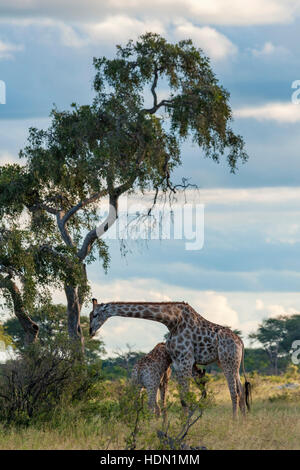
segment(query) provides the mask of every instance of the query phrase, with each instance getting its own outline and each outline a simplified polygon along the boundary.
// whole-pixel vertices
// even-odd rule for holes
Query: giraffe
[[[250,384],[246,378],[244,367],[244,346],[241,339],[227,327],[210,322],[200,315],[187,302],[115,302],[98,304],[96,299],[93,299],[93,309],[90,315],[90,333],[92,337],[108,318],[116,316],[146,319],[162,323],[170,330],[166,344],[166,349],[171,358],[180,388],[181,404],[187,408],[184,398],[189,389],[189,380],[192,376],[193,363],[205,365],[218,362],[223,371],[227,381],[232,403],[233,417],[237,418],[238,406],[244,416],[247,407],[250,411],[249,397],[250,393]],[[242,363],[245,380],[244,388],[242,387],[239,372]]]
[[[147,390],[148,398],[148,405],[150,409],[155,411],[156,416],[159,417],[161,412],[157,399],[158,389],[160,393],[161,407],[163,411],[164,419],[166,416],[166,396],[168,387],[168,383],[171,375],[171,365],[172,359],[166,349],[166,344],[162,342],[156,345],[152,350],[138,361],[133,368],[131,376],[134,384]],[[192,371],[192,374],[195,380],[199,379],[203,386],[202,393],[202,397],[205,398],[206,394],[203,379],[205,374],[205,370],[198,369],[194,363]]]
[[[140,359],[135,365],[132,371],[132,379],[135,384],[141,388],[145,388],[147,390],[148,398],[148,405],[150,409],[155,411],[156,416],[159,417],[161,412],[157,399],[158,389],[160,393],[161,405],[164,415],[166,410],[166,395],[171,372],[171,358],[166,350],[165,343],[158,343],[151,351]]]

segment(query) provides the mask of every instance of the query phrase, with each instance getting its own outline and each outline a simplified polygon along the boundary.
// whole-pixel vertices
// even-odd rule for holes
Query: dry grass
[[[281,384],[289,382],[300,382],[300,377],[266,377],[254,376],[252,380],[254,386],[253,393],[253,405],[252,412],[244,419],[240,418],[237,422],[233,422],[231,416],[231,405],[224,378],[210,381],[209,388],[214,394],[214,405],[205,410],[204,415],[190,431],[187,441],[192,445],[204,445],[209,449],[300,449],[300,388],[289,391],[277,389]],[[0,449],[125,449],[125,438],[130,434],[130,429],[123,423],[113,419],[103,422],[98,416],[93,420],[76,419],[76,412],[67,419],[62,416],[56,427],[46,425],[39,428],[32,426],[26,429],[20,430],[13,429],[7,430],[0,429]],[[153,419],[143,427],[143,432],[138,438],[138,448],[155,449],[159,446],[155,436],[159,423]],[[175,433],[178,415],[172,414],[171,420]]]

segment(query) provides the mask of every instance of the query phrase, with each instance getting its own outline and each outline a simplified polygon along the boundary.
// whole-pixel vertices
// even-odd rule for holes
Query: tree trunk
[[[279,347],[280,346],[276,345],[274,353],[274,374],[277,375],[278,375],[278,359]]]
[[[25,333],[24,337],[24,341],[25,347],[37,341],[39,329],[39,327],[29,316],[26,312],[23,302],[21,293],[18,287],[12,279],[2,279],[2,285],[10,292],[14,308],[14,312],[20,323]]]
[[[271,364],[273,369],[274,375],[278,375],[278,347],[274,348],[270,347],[271,348],[267,349],[267,352],[269,356]]]
[[[65,291],[67,299],[67,308],[68,328],[68,332],[70,339],[80,341],[81,347],[82,352],[84,352],[84,338],[82,329],[80,323],[80,315],[85,296],[87,284],[87,280],[86,265],[82,262],[82,284],[75,286],[71,286],[65,285]]]
[[[277,375],[278,375],[278,357],[276,353],[274,360],[274,374]]]
[[[81,348],[84,352],[84,339],[83,334],[80,323],[80,314],[82,306],[80,302],[78,293],[79,287],[77,286],[71,286],[65,285],[65,291],[67,299],[67,309],[68,327],[68,331],[69,337],[73,340],[79,341],[81,344]]]

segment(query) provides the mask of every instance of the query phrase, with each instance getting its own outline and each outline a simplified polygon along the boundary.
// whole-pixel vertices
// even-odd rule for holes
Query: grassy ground
[[[212,390],[214,396],[212,405],[205,409],[203,416],[191,429],[188,435],[187,442],[194,446],[204,445],[209,449],[300,449],[300,387],[290,390],[277,388],[281,385],[291,382],[300,384],[300,376],[293,376],[267,377],[255,376],[251,379],[253,386],[253,405],[252,410],[245,420],[240,418],[237,422],[233,422],[231,416],[231,405],[228,391],[223,377],[211,380],[207,389]],[[0,427],[0,449],[124,449],[126,445],[126,439],[130,434],[132,427],[116,418],[104,419],[99,416],[92,418],[84,419],[81,414],[79,419],[75,409],[60,414],[56,418],[55,423],[31,426],[22,430],[13,429],[5,430]],[[160,421],[152,419],[142,424],[140,433],[137,438],[137,448],[150,449],[156,449],[160,447],[155,433],[161,426]],[[174,435],[179,430],[178,412],[170,411],[169,416],[171,422],[170,433]],[[174,384],[169,392],[172,398]]]

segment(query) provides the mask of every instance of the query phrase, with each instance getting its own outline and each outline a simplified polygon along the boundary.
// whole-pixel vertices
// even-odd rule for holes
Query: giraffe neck
[[[183,303],[179,303],[171,302],[167,303],[159,302],[155,303],[149,302],[115,302],[109,304],[109,307],[107,311],[109,317],[116,316],[128,317],[145,319],[159,322],[165,325],[170,330],[176,326],[180,317]]]

